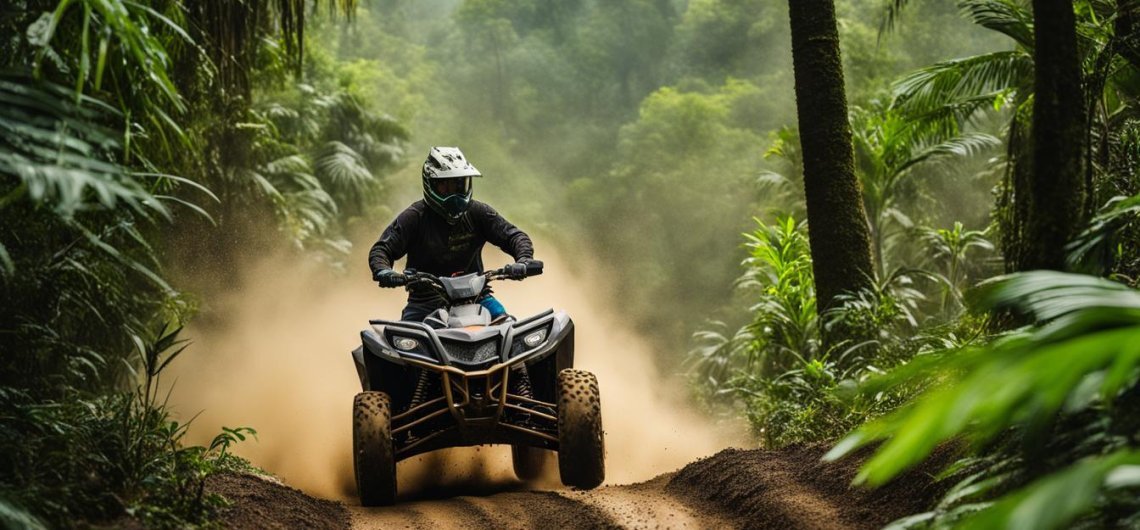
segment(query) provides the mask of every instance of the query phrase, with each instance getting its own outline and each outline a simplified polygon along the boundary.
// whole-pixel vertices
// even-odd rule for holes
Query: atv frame
[[[354,465],[361,502],[366,506],[392,504],[396,499],[396,462],[425,452],[451,447],[496,444],[512,445],[513,467],[519,479],[530,480],[542,474],[546,452],[556,452],[562,483],[584,489],[597,487],[604,479],[604,449],[599,388],[594,374],[574,369],[574,324],[566,313],[549,310],[519,321],[509,318],[494,322],[479,300],[490,293],[488,282],[498,279],[522,279],[506,268],[445,279],[409,270],[403,274],[412,282],[435,289],[444,306],[422,322],[371,320],[361,335],[362,344],[351,352],[363,390],[354,399],[353,426]],[[542,274],[542,262],[530,262],[523,277]]]
[[[385,392],[390,396],[394,413],[390,418],[396,461],[441,448],[490,444],[522,445],[558,451],[557,416],[537,411],[540,406],[552,411],[557,409],[554,381],[558,372],[574,365],[574,324],[566,314],[548,310],[525,320],[514,323],[502,341],[495,362],[472,367],[450,362],[446,355],[417,355],[411,352],[399,352],[392,343],[392,337],[407,337],[430,345],[434,353],[447,351],[436,331],[426,324],[401,321],[371,320],[372,329],[362,331],[362,346],[352,352],[363,390]],[[418,370],[427,371],[443,393],[409,409]],[[512,367],[527,365],[534,398],[509,393]],[[539,347],[511,357],[512,343],[544,328],[548,337]],[[406,436],[417,428],[416,436]]]

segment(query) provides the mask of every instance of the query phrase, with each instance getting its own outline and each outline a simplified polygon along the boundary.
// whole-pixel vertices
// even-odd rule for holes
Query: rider
[[[526,264],[533,261],[533,246],[529,236],[502,217],[487,204],[472,200],[472,178],[482,176],[457,147],[431,147],[422,169],[423,200],[417,201],[404,210],[384,231],[369,253],[369,263],[374,279],[382,287],[397,287],[407,284],[406,276],[392,269],[394,262],[404,256],[408,255],[407,268],[440,276],[483,272],[481,252],[485,243],[490,242],[512,256],[517,263],[506,266],[509,277],[520,279],[526,276]],[[401,318],[407,321],[422,321],[443,304],[433,293],[413,288],[409,292],[408,301]],[[508,317],[504,308],[493,296],[487,295],[479,301],[490,311],[493,322]]]
[[[485,243],[490,242],[511,255],[517,262],[505,267],[508,277],[519,280],[526,276],[528,263],[533,263],[533,246],[529,236],[502,217],[487,204],[472,200],[472,178],[482,176],[457,147],[432,147],[422,169],[423,200],[417,201],[404,210],[384,231],[369,253],[369,264],[375,281],[382,287],[396,287],[408,284],[406,276],[392,269],[394,262],[404,256],[408,255],[407,268],[440,276],[483,272],[481,252]],[[422,321],[445,304],[433,292],[417,290],[413,284],[401,319],[407,321]],[[515,366],[516,376],[512,379],[513,393],[531,398],[530,380],[524,365]],[[478,300],[490,312],[493,324],[509,318],[504,307],[489,293]],[[430,386],[427,371],[421,371],[408,409],[423,402]]]

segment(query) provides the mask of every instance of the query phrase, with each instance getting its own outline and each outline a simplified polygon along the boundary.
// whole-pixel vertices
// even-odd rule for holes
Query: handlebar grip
[[[536,276],[542,274],[544,265],[542,261],[535,260],[531,260],[526,262],[526,276]]]

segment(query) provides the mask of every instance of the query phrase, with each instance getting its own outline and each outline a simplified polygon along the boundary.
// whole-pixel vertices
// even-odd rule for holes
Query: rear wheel
[[[545,466],[547,450],[521,445],[514,445],[512,448],[512,457],[514,473],[520,480],[529,481],[537,479],[541,476]]]
[[[596,378],[591,372],[564,368],[558,375],[559,469],[562,483],[576,488],[591,489],[601,484],[604,479],[604,434],[602,428],[600,393]]]
[[[390,421],[391,416],[390,399],[386,393],[374,391],[367,391],[357,394],[354,401],[353,420],[353,441],[355,474],[361,506],[378,506],[394,504],[396,495],[396,477],[395,460]]]

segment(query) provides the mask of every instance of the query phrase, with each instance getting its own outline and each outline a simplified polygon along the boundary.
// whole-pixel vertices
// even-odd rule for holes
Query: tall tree
[[[849,121],[836,18],[833,0],[789,0],[795,86],[804,168],[804,181],[811,249],[818,301],[817,308],[822,312],[833,305],[838,295],[870,286],[873,276],[870,237],[859,181],[856,176],[852,135]]]
[[[1035,44],[1035,95],[1032,132],[1033,152],[1032,160],[1033,178],[1027,191],[1019,196],[1029,199],[1025,251],[1017,268],[1021,270],[1042,269],[1061,270],[1065,262],[1064,246],[1083,223],[1085,198],[1084,165],[1086,133],[1085,100],[1082,85],[1082,72],[1077,46],[1075,18],[1072,0],[1034,0]]]

